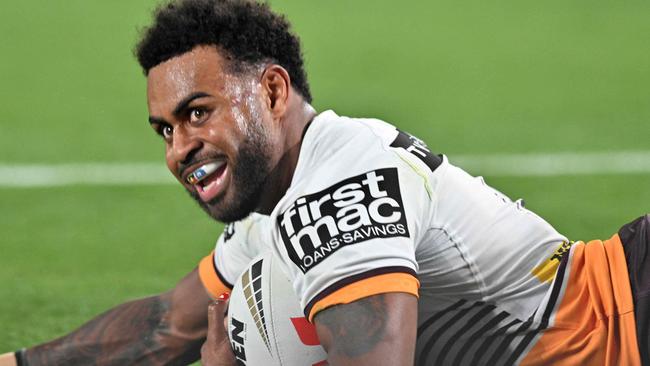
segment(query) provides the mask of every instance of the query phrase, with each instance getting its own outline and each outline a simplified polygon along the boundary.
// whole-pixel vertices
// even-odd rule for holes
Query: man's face
[[[259,80],[253,72],[236,75],[228,72],[226,62],[215,47],[196,47],[191,51],[171,59],[151,69],[149,73],[147,92],[151,126],[165,139],[167,167],[208,214],[219,221],[228,222],[242,219],[255,209],[259,201],[264,183],[270,173],[273,148],[270,137],[271,116],[264,107]]]

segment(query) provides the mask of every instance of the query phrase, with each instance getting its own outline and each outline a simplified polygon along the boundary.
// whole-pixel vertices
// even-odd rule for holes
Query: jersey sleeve
[[[268,217],[256,214],[252,215],[238,222],[227,224],[217,242],[214,250],[200,261],[198,268],[200,278],[206,290],[212,297],[216,298],[222,294],[232,290],[234,282],[252,258],[258,255],[261,248],[266,245],[266,241],[263,237],[268,231],[263,227],[267,225]]]
[[[276,250],[291,278],[306,315],[311,322],[319,311],[334,305],[349,303],[366,297],[389,292],[402,292],[418,296],[419,282],[417,278],[418,265],[415,257],[416,245],[423,231],[423,224],[431,213],[431,191],[427,189],[426,165],[418,163],[412,165],[386,144],[381,144],[376,140],[365,144],[361,141],[332,152],[302,183],[284,203],[274,222]],[[355,160],[349,157],[364,157]]]

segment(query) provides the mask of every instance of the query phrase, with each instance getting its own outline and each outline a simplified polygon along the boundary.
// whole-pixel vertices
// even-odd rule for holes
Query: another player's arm
[[[319,338],[328,355],[329,365],[413,365],[417,327],[417,298],[410,294],[397,292],[374,295],[346,304],[333,306],[317,313],[314,319]]]
[[[122,304],[91,320],[72,333],[50,342],[26,350],[23,354],[26,366],[41,365],[185,365],[199,359],[201,346],[206,336],[207,328],[207,317],[206,312],[210,299],[199,278],[198,271],[194,270],[179,282],[175,288],[163,294]],[[0,356],[0,366],[11,364],[8,356],[4,365]]]

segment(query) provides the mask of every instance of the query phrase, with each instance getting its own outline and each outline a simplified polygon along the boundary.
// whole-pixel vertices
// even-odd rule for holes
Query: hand
[[[235,357],[232,351],[226,329],[226,324],[224,320],[224,314],[227,307],[227,296],[222,295],[219,299],[211,303],[208,308],[208,327],[207,338],[201,349],[201,363],[205,366],[229,366],[236,365]]]

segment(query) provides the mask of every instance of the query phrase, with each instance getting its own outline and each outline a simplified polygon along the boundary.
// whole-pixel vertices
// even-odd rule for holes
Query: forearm
[[[95,318],[68,335],[55,340],[26,350],[24,357],[28,366],[47,365],[174,365],[185,365],[200,358],[200,348],[206,332],[183,333],[177,330],[170,323],[171,296],[162,295],[125,303]]]

